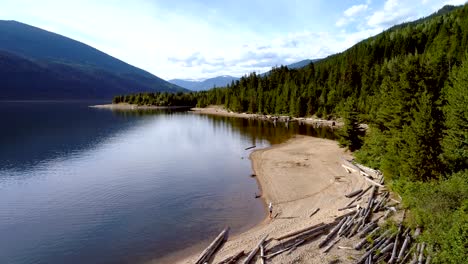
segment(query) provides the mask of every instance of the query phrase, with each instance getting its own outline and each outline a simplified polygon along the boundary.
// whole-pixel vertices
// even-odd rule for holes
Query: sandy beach
[[[243,250],[249,253],[263,236],[268,234],[269,238],[274,238],[299,229],[323,222],[327,223],[333,221],[335,217],[346,213],[347,211],[339,212],[337,209],[342,207],[350,200],[343,195],[354,190],[367,187],[368,183],[358,173],[347,173],[342,166],[342,158],[350,158],[349,154],[334,141],[306,136],[297,136],[287,142],[264,149],[254,151],[251,156],[253,168],[262,190],[262,197],[266,203],[273,202],[273,219],[268,218],[254,228],[237,236],[230,237],[217,253],[212,264]],[[267,261],[270,263],[325,263],[338,260],[342,263],[351,263],[354,250],[346,250],[334,248],[326,254],[319,250],[317,246],[319,239],[305,244],[288,254],[281,254]],[[178,262],[179,263],[194,263],[199,253]],[[352,241],[341,241],[339,245],[350,246]],[[316,208],[320,209],[314,216],[308,217]],[[269,245],[274,245],[278,241],[272,241]]]

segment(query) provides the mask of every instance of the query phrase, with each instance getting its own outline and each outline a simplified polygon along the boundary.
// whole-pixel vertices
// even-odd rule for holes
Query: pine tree
[[[444,95],[445,103],[443,110],[445,117],[445,124],[446,130],[442,141],[443,151],[443,156],[448,165],[452,170],[456,171],[468,168],[468,54],[460,67],[453,71],[443,91]]]
[[[352,99],[349,99],[346,103],[342,115],[344,122],[344,127],[340,130],[339,135],[340,136],[339,141],[340,145],[344,147],[348,147],[352,151],[356,150],[360,148],[362,144],[362,136],[363,132],[359,125],[358,118],[358,114],[356,108],[356,102]]]

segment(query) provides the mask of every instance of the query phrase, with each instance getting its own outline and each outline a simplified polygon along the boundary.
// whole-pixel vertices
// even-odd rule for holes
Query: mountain
[[[315,63],[316,62],[320,60],[318,59],[313,59],[315,60],[308,59],[304,59],[306,60],[303,60],[286,66],[290,69],[297,69],[302,68],[308,65],[313,62]]]
[[[176,85],[169,83],[150,73],[126,63],[83,43],[48,31],[15,21],[0,21],[0,99],[24,99],[28,100],[35,99],[109,99],[116,95],[121,94],[141,92],[154,92],[161,91],[170,92],[187,91]]]
[[[171,83],[179,86],[193,91],[197,91],[208,90],[214,87],[225,87],[233,81],[237,81],[241,78],[225,75],[224,76],[220,76],[208,79],[201,81],[182,79],[173,79],[168,81]],[[316,59],[312,60],[310,59],[306,59],[286,66],[290,69],[297,69],[302,68],[308,65],[312,62],[316,62],[321,59]],[[270,71],[259,75],[263,76],[269,74]]]
[[[315,63],[321,60],[322,59],[305,59],[285,66],[289,69],[299,69],[303,68],[311,63]],[[271,69],[270,71],[263,73],[260,74],[260,76],[268,76],[272,71]]]
[[[225,75],[224,76],[220,76],[212,78],[207,79],[203,81],[186,80],[182,79],[173,79],[168,81],[171,83],[179,86],[193,91],[197,91],[208,90],[214,87],[224,87],[231,83],[233,81],[239,80],[239,78],[231,76]]]

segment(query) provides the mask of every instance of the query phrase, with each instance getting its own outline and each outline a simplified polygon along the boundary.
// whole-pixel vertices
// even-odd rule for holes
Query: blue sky
[[[150,72],[164,79],[180,78],[189,79],[200,79],[223,75],[239,76],[253,71],[264,72],[276,65],[284,65],[304,59],[321,58],[346,49],[361,40],[381,32],[392,25],[426,16],[436,11],[446,4],[463,4],[467,0],[363,0],[359,1],[343,0],[232,0],[219,1],[211,0],[63,0],[0,0],[0,20],[15,20],[58,33],[83,42],[111,55]]]

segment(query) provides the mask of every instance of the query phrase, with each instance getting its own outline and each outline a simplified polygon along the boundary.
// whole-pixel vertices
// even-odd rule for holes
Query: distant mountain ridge
[[[179,86],[193,91],[197,91],[208,90],[214,87],[225,87],[233,81],[239,80],[240,78],[227,75],[219,76],[201,81],[184,79],[172,79],[168,81],[171,83]],[[308,59],[304,59],[306,60],[299,61],[286,66],[291,69],[297,69],[302,68],[310,64],[310,63],[319,61],[319,59],[313,59],[315,60]],[[269,72],[259,74],[263,76],[269,73],[271,71],[267,71]]]
[[[224,87],[231,83],[232,81],[236,81],[240,78],[227,75],[223,75],[225,76],[219,76],[201,81],[188,80],[184,79],[173,79],[168,81],[171,83],[179,86],[193,91],[197,91],[208,90],[214,87]]]
[[[172,92],[185,91],[185,89],[170,83],[148,72],[128,64],[81,42],[35,27],[15,21],[0,21],[0,99],[109,99],[116,95],[121,94],[140,92],[154,92],[161,91]]]

